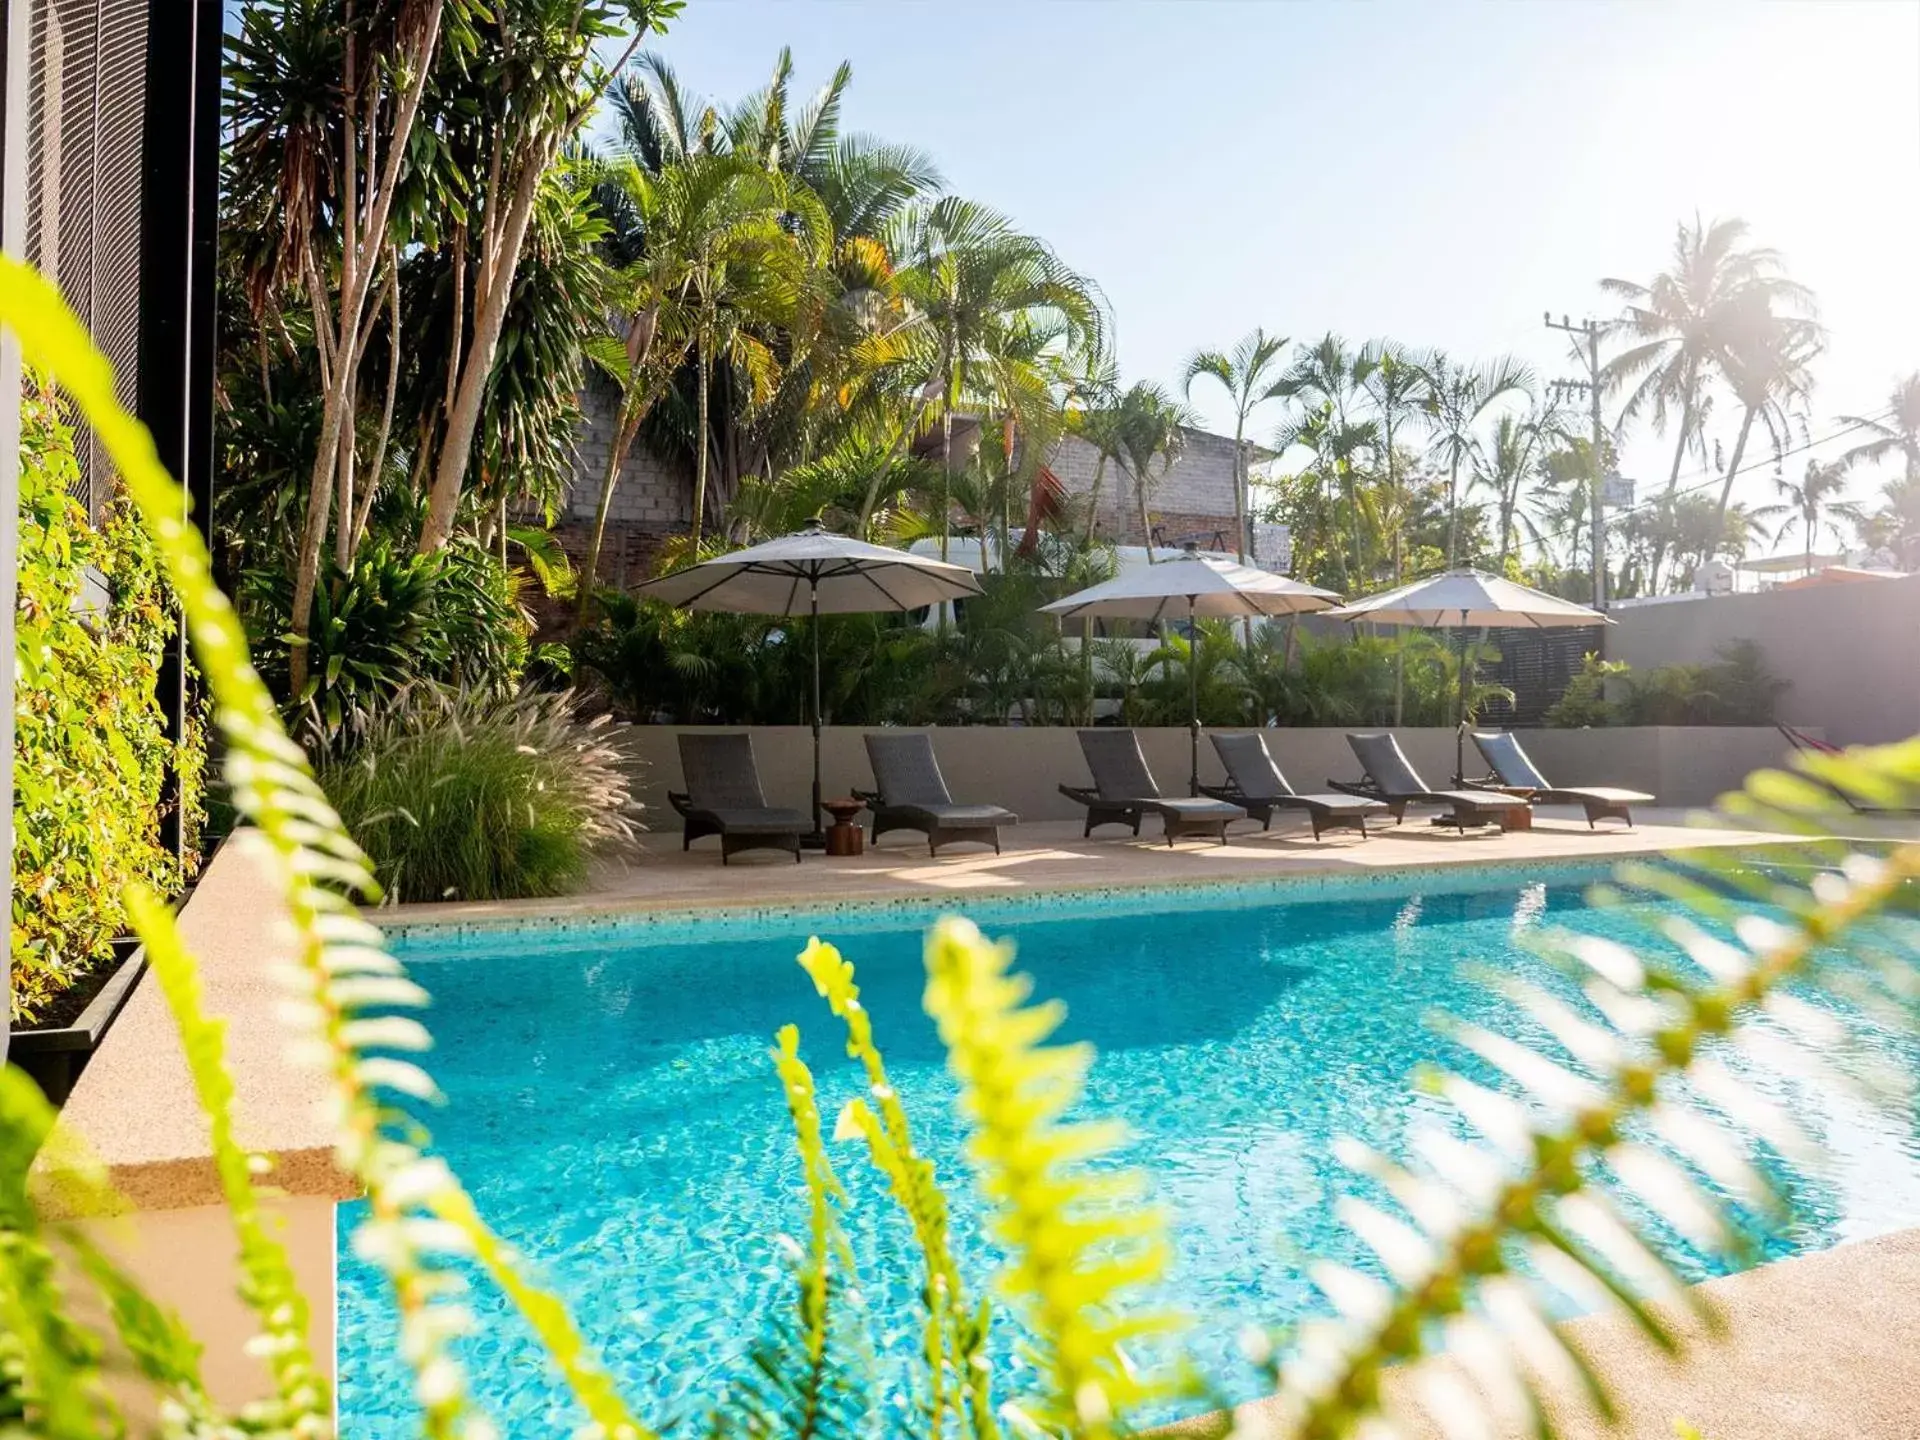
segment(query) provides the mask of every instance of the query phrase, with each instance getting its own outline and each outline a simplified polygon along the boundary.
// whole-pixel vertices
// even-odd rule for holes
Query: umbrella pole
[[[1468,691],[1468,654],[1467,631],[1464,623],[1465,613],[1460,631],[1459,679],[1458,709],[1456,731],[1456,767],[1454,779],[1454,785],[1464,785],[1464,740]]]
[[[1200,727],[1197,703],[1197,673],[1200,639],[1194,612],[1195,596],[1189,596],[1189,628],[1190,750],[1190,796],[1197,797],[1200,792],[1198,782],[1198,763]]]
[[[812,693],[811,716],[813,759],[812,792],[812,830],[809,840],[824,848],[825,839],[820,820],[822,800],[821,759],[821,673],[817,580],[810,580],[810,595],[812,654]]]

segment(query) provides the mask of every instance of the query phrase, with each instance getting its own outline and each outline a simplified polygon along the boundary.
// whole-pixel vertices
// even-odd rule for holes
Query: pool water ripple
[[[803,1181],[768,1051],[780,1024],[798,1022],[828,1123],[861,1084],[833,1021],[792,959],[813,927],[843,943],[922,1149],[934,1159],[954,1201],[955,1241],[978,1285],[995,1263],[961,1157],[963,1138],[936,1035],[921,1011],[920,914],[887,915],[607,926],[524,934],[403,935],[399,952],[434,996],[432,1069],[450,1103],[425,1118],[486,1215],[560,1291],[650,1424],[712,1404],[772,1307],[790,1298],[775,1238],[805,1226]],[[1146,898],[1116,914],[1100,903],[995,906],[978,916],[990,933],[1013,935],[1040,994],[1067,1002],[1063,1037],[1098,1046],[1081,1113],[1123,1117],[1133,1137],[1119,1160],[1145,1169],[1173,1222],[1178,1258],[1162,1298],[1194,1316],[1189,1346],[1211,1380],[1235,1396],[1252,1385],[1234,1339],[1249,1320],[1277,1326],[1318,1306],[1302,1271],[1307,1255],[1371,1264],[1333,1217],[1336,1199],[1360,1187],[1332,1158],[1335,1137],[1349,1134],[1401,1155],[1411,1128],[1447,1117],[1407,1079],[1422,1062],[1466,1063],[1425,1022],[1435,1009],[1514,1027],[1514,1013],[1462,975],[1470,963],[1546,978],[1518,932],[1541,922],[1640,939],[1630,917],[1584,905],[1590,873],[1554,872],[1328,893]],[[1913,1121],[1790,1077],[1755,1073],[1752,1082],[1789,1102],[1836,1155],[1828,1171],[1797,1178],[1793,1224],[1765,1241],[1772,1257],[1920,1223],[1920,1150]],[[348,1249],[358,1207],[344,1207],[338,1341],[342,1435],[378,1440],[415,1433],[383,1282]],[[480,1282],[469,1298],[482,1327],[460,1346],[483,1401],[509,1435],[563,1432],[580,1422],[523,1323]],[[897,1364],[918,1345],[910,1236],[857,1146],[833,1149],[853,1204],[847,1219],[879,1352]],[[1002,1316],[996,1360],[1003,1395],[1020,1384],[1012,1323]],[[1888,1038],[1889,1056],[1911,1066],[1910,1046]]]

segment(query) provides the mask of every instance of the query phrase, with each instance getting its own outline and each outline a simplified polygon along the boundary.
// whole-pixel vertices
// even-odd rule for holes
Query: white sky
[[[1540,327],[1541,311],[1609,314],[1599,276],[1647,277],[1665,261],[1677,220],[1738,214],[1817,292],[1832,339],[1819,369],[1811,433],[1827,435],[1837,414],[1879,412],[1895,376],[1920,368],[1920,0],[1292,0],[973,0],[693,0],[659,46],[694,90],[730,99],[763,83],[780,44],[792,44],[802,88],[810,91],[842,57],[855,67],[847,125],[931,150],[954,189],[1008,212],[1102,285],[1114,312],[1123,375],[1173,384],[1193,348],[1228,345],[1255,325],[1302,339],[1333,329],[1355,340],[1381,335],[1473,356],[1509,351],[1562,374],[1563,341]],[[1622,468],[1646,489],[1665,481],[1667,446],[1635,436]],[[1765,471],[1744,475],[1735,493],[1758,503],[1772,497]],[[1216,392],[1194,397],[1207,423],[1231,429]],[[1265,439],[1279,416],[1260,414],[1254,432]]]

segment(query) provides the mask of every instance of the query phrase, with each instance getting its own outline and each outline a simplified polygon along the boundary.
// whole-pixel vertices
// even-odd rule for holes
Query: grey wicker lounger
[[[1328,829],[1353,828],[1366,838],[1366,817],[1387,814],[1387,807],[1382,801],[1341,793],[1302,794],[1295,792],[1274,760],[1262,734],[1253,732],[1209,736],[1228,773],[1230,783],[1216,787],[1202,786],[1203,793],[1243,807],[1267,829],[1276,810],[1302,810],[1308,814],[1316,841]]]
[[[914,829],[927,835],[930,854],[936,854],[942,844],[961,842],[989,843],[1000,854],[999,827],[1019,823],[1016,814],[996,805],[964,805],[955,803],[941,774],[930,737],[923,733],[865,734],[864,741],[878,788],[872,792],[855,791],[872,811],[872,838],[876,843],[881,835],[895,829]]]
[[[1111,823],[1129,824],[1138,836],[1143,816],[1150,812],[1162,817],[1167,843],[1187,834],[1213,834],[1224,846],[1226,825],[1247,816],[1247,811],[1238,805],[1207,797],[1164,798],[1146,763],[1135,733],[1130,729],[1081,729],[1077,735],[1094,782],[1093,788],[1060,784],[1060,792],[1088,808],[1084,835],[1090,835],[1095,825]]]
[[[684,818],[683,851],[701,836],[719,835],[723,865],[738,851],[758,848],[790,851],[799,863],[801,837],[813,828],[801,811],[767,805],[757,773],[750,736],[744,733],[681,735],[678,741],[687,791],[667,793],[670,805]]]
[[[1576,804],[1583,806],[1590,828],[1595,828],[1598,818],[1617,818],[1632,826],[1631,804],[1652,804],[1654,795],[1623,788],[1590,786],[1562,787],[1550,785],[1528,756],[1517,737],[1507,732],[1473,732],[1472,739],[1492,771],[1491,780],[1468,783],[1498,785],[1512,793],[1523,792],[1531,803]]]
[[[1447,814],[1435,818],[1435,824],[1456,826],[1463,831],[1470,826],[1504,825],[1508,813],[1528,807],[1525,799],[1485,790],[1431,790],[1418,775],[1391,733],[1347,735],[1348,742],[1366,774],[1362,782],[1328,781],[1336,790],[1383,801],[1398,824],[1410,802],[1446,806]]]

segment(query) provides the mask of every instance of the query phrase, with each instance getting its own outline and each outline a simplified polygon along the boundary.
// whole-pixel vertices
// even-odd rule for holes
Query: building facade
[[[1132,475],[1119,462],[1109,461],[1102,475],[1097,448],[1079,436],[1067,435],[1055,443],[1045,462],[1081,515],[1094,503],[1094,536],[1116,545],[1177,548],[1190,541],[1203,549],[1231,553],[1235,550],[1234,449],[1232,438],[1184,427],[1178,455],[1163,471],[1157,461],[1146,491],[1147,527],[1142,526],[1140,499]],[[623,589],[645,578],[663,541],[690,528],[693,482],[690,463],[656,456],[641,442],[630,448],[611,504],[599,568],[600,583]],[[615,401],[595,387],[582,397],[585,418],[579,434],[574,476],[556,529],[564,546],[577,558],[586,552],[615,428]],[[1284,563],[1284,529],[1262,525],[1253,539],[1262,564]],[[971,456],[978,443],[978,426],[969,420],[955,422],[955,455]],[[937,460],[941,438],[934,432],[916,448]],[[1249,464],[1257,467],[1271,457],[1267,450],[1248,444]]]

